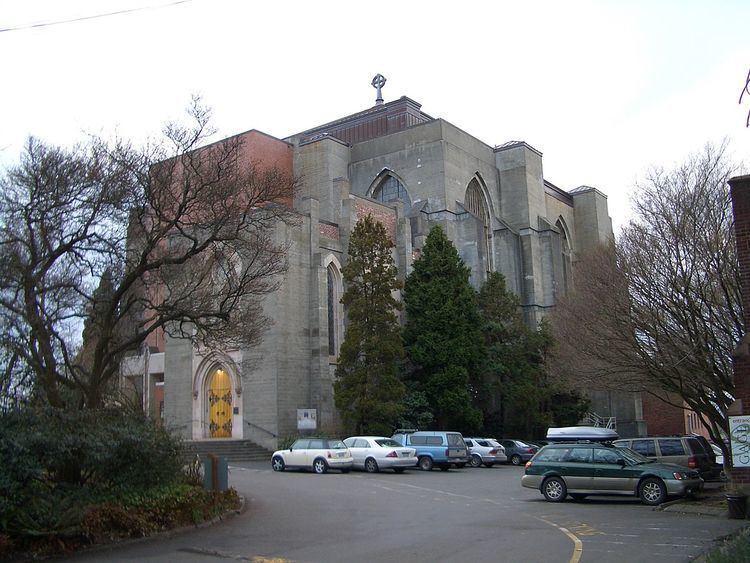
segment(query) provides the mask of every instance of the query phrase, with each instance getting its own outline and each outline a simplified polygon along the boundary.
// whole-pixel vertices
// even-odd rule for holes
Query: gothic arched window
[[[341,277],[334,263],[330,263],[327,268],[327,315],[328,337],[328,352],[329,356],[337,356],[339,345],[341,318],[340,320]]]
[[[561,219],[557,220],[556,227],[560,233],[562,261],[562,272],[561,289],[564,295],[570,287],[572,271],[572,265],[571,248],[566,227]]]
[[[401,201],[404,205],[405,212],[410,208],[411,202],[407,191],[404,185],[395,177],[391,175],[387,175],[373,191],[372,197],[378,201],[385,203],[396,201]]]
[[[485,268],[487,272],[491,271],[490,232],[490,217],[485,197],[481,187],[477,178],[473,178],[469,184],[465,193],[464,204],[465,209],[477,217],[481,222],[483,226],[483,242],[482,247],[484,250],[486,263]]]

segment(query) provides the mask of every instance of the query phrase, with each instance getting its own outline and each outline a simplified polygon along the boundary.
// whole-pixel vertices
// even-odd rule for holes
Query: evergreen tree
[[[341,302],[347,307],[348,324],[339,355],[334,391],[335,403],[348,430],[360,434],[390,434],[403,408],[401,402],[406,388],[399,378],[399,367],[404,354],[397,313],[402,307],[392,294],[402,287],[396,277],[397,272],[391,253],[394,244],[388,239],[384,226],[369,215],[357,223],[350,238],[347,263],[342,272],[346,289]]]
[[[407,318],[404,334],[404,345],[413,369],[408,375],[418,390],[424,392],[434,414],[436,427],[474,432],[481,427],[482,414],[473,404],[484,348],[477,305],[476,293],[469,283],[469,270],[464,264],[454,246],[439,226],[435,226],[428,235],[420,257],[414,263],[414,269],[406,281],[404,296]]]
[[[523,320],[518,297],[507,288],[504,275],[492,272],[479,292],[479,306],[482,319],[482,327],[487,353],[483,371],[478,403],[483,412],[486,433],[496,435],[512,435],[531,438],[543,435],[547,427],[553,425],[571,426],[575,424],[582,416],[586,409],[586,403],[577,392],[560,389],[549,380],[546,368],[546,355],[552,342],[547,323],[543,321],[538,330],[531,330]]]

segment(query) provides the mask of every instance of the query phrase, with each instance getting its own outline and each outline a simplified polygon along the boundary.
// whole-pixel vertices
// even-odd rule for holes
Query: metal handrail
[[[614,430],[616,429],[616,417],[603,417],[593,412],[588,412],[584,420],[592,425],[596,427],[601,427]]]
[[[262,431],[268,434],[274,438],[278,438],[277,434],[274,433],[247,420],[248,419],[243,419],[245,423],[252,427]]]

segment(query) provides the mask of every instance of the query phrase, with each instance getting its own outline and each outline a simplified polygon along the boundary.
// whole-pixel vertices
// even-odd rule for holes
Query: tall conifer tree
[[[382,224],[368,215],[357,223],[350,238],[347,265],[342,269],[346,289],[341,302],[347,307],[348,322],[345,337],[340,351],[334,386],[335,403],[348,430],[356,433],[379,434],[390,434],[401,411],[405,388],[399,377],[400,364],[404,354],[397,313],[403,305],[392,296],[402,285],[396,277],[397,271],[391,253],[393,246]]]
[[[439,226],[435,226],[428,235],[420,257],[414,263],[414,269],[406,281],[404,296],[407,318],[404,334],[404,345],[413,369],[409,376],[421,391],[425,393],[433,410],[436,427],[453,430],[476,431],[482,426],[482,414],[473,404],[473,396],[476,390],[484,349],[477,303],[476,293],[469,283],[470,272],[461,259],[455,247]]]

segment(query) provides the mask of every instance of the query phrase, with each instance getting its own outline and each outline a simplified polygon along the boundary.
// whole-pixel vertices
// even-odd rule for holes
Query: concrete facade
[[[503,273],[511,289],[519,294],[527,323],[535,327],[571,283],[571,270],[579,254],[613,237],[606,196],[596,188],[582,187],[567,192],[544,179],[542,153],[523,141],[491,147],[445,120],[427,116],[416,101],[404,97],[281,140],[251,132],[257,156],[272,155],[277,166],[289,155],[294,174],[301,179],[301,189],[293,205],[300,218],[299,225],[279,227],[275,235],[289,246],[289,268],[280,290],[267,298],[264,308],[275,323],[256,349],[207,353],[193,348],[186,340],[164,339],[164,418],[188,439],[210,439],[206,399],[211,372],[219,368],[229,373],[232,383],[232,437],[249,439],[272,449],[280,438],[297,433],[297,409],[315,409],[319,431],[334,431],[337,423],[332,392],[332,379],[345,326],[344,310],[338,301],[343,291],[341,268],[345,264],[349,234],[360,217],[371,214],[384,224],[395,245],[394,255],[401,278],[408,275],[431,227],[441,225],[471,271],[471,282],[478,289],[491,270]],[[629,416],[635,420],[637,408],[632,405]]]

